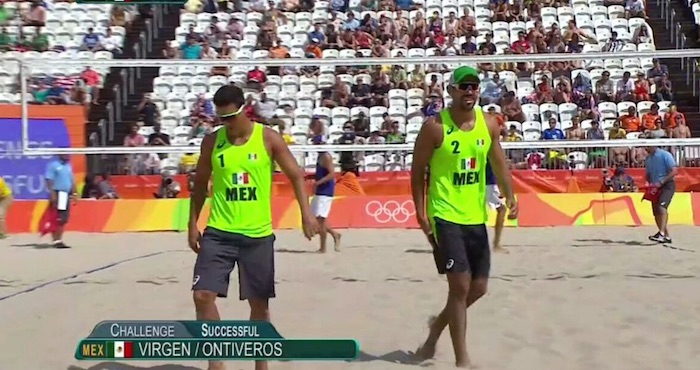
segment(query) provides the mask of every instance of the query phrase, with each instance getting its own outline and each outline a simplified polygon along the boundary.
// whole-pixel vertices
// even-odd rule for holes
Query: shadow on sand
[[[49,243],[29,243],[25,244],[12,244],[11,247],[24,248],[45,249],[55,249],[53,245]]]
[[[379,356],[374,355],[361,351],[357,359],[352,362],[372,362],[376,361],[387,362],[396,364],[411,365],[417,365],[424,367],[432,366],[432,363],[418,359],[413,351],[396,350]]]

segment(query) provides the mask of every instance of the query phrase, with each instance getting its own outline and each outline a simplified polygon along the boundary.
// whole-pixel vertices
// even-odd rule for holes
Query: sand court
[[[695,370],[700,359],[700,256],[697,227],[673,227],[674,244],[686,250],[668,249],[645,241],[652,228],[610,227],[507,228],[503,239],[511,254],[494,256],[489,294],[468,311],[469,352],[481,369],[503,370],[654,369]],[[52,250],[36,245],[37,235],[22,235],[0,242],[0,362],[3,368],[52,370],[73,369],[205,369],[203,362],[130,362],[126,364],[79,362],[72,358],[77,344],[100,321],[110,319],[192,319],[194,315],[190,291],[194,254],[186,248],[186,234],[168,233],[112,234],[72,234],[65,238],[75,247],[70,250]],[[316,243],[306,242],[298,231],[277,232],[277,297],[272,304],[273,322],[282,335],[289,338],[339,337],[359,339],[363,353],[356,362],[273,363],[270,369],[347,369],[380,370],[421,368],[452,369],[453,356],[447,332],[441,337],[436,358],[418,365],[410,354],[425,338],[427,318],[442,309],[447,285],[437,274],[421,233],[416,230],[345,230],[343,253],[315,254]],[[219,302],[223,318],[247,318],[248,306],[238,300],[237,279],[232,278],[230,297]],[[227,369],[252,369],[252,363],[230,362]]]

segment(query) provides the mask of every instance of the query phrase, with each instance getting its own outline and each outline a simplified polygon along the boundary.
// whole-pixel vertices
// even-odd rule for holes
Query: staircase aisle
[[[684,113],[694,137],[700,134],[700,109],[698,99],[692,92],[692,85],[688,85],[686,81],[686,71],[682,69],[683,60],[678,58],[674,59],[669,59],[661,59],[661,63],[667,65],[669,72],[669,78],[672,83],[674,95],[674,103],[676,103],[680,112]],[[675,41],[671,37],[671,30],[666,28],[665,19],[662,18],[662,14],[660,6],[656,5],[656,1],[647,1],[648,13],[650,17],[649,23],[653,30],[654,39],[658,50],[666,50],[675,48]],[[684,48],[696,48],[699,46],[695,32],[693,15],[691,11],[687,8],[685,0],[664,0],[669,2],[670,8],[676,11],[676,22],[682,23],[682,31],[686,36],[688,41]]]

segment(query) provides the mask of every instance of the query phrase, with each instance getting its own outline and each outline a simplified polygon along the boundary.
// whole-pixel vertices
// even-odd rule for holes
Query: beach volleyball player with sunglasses
[[[490,164],[510,211],[509,218],[516,218],[518,210],[513,193],[512,182],[503,151],[499,142],[500,128],[494,116],[482,111],[478,105],[479,99],[480,78],[477,70],[466,65],[454,70],[447,86],[452,102],[450,106],[440,112],[438,116],[423,125],[415,143],[411,173],[412,194],[419,224],[433,248],[433,253],[438,273],[446,275],[449,291],[446,305],[440,313],[431,320],[429,336],[416,353],[419,357],[430,358],[434,356],[437,343],[442,332],[448,325],[456,358],[456,366],[462,368],[471,366],[466,347],[466,318],[467,308],[485,294],[490,268],[490,248],[486,225],[487,220],[486,199],[487,188],[486,177],[486,164]]]
[[[270,321],[268,300],[275,296],[274,237],[271,210],[272,175],[275,161],[291,181],[300,210],[304,235],[309,240],[318,233],[319,226],[310,209],[304,181],[304,174],[279,133],[249,119],[243,112],[245,101],[243,90],[233,85],[225,85],[214,94],[213,102],[223,127],[204,138],[194,180],[188,234],[189,247],[197,254],[192,287],[197,320],[221,320],[215,301],[216,297],[227,297],[229,277],[235,266],[239,264],[239,296],[241,300],[247,300],[250,307],[250,320]],[[212,181],[211,209],[206,228],[201,235],[196,224],[205,201],[210,177]],[[225,369],[221,362],[211,361],[208,370]],[[259,360],[255,365],[255,370],[267,370],[267,363]]]

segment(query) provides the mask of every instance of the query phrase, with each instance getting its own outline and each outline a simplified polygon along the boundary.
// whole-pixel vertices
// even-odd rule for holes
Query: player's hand
[[[199,230],[196,226],[190,226],[188,229],[188,242],[189,246],[195,253],[199,253],[200,248],[200,244],[201,234]]]
[[[418,217],[418,223],[421,229],[426,236],[430,244],[433,249],[437,248],[437,246],[433,232],[433,231],[432,227],[427,218],[423,217]]]
[[[313,217],[303,216],[302,219],[302,227],[304,235],[308,240],[310,240],[319,233],[320,227],[317,220]]]
[[[518,208],[518,204],[515,198],[508,198],[506,201],[506,205],[509,211],[507,218],[513,220],[513,219],[517,219],[519,210]]]

